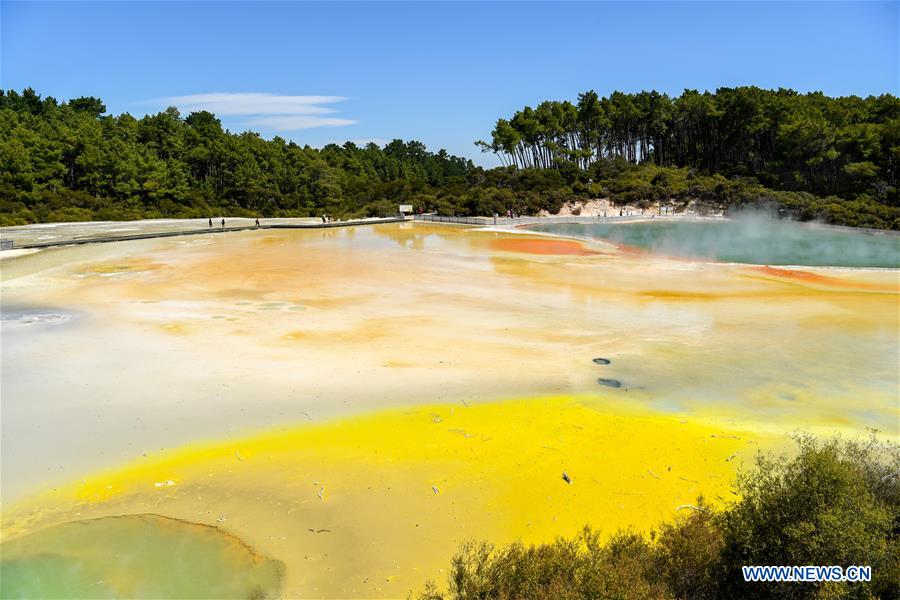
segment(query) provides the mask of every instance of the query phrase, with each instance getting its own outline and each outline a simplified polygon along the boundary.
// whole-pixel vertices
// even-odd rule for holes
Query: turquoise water
[[[613,224],[541,224],[529,228],[537,231],[609,241],[645,249],[664,255],[751,264],[900,268],[900,236],[828,229],[781,221],[757,219],[727,221],[670,221],[666,220]]]
[[[201,598],[259,600],[279,597],[283,570],[282,563],[258,555],[237,539],[215,528],[152,515],[132,515],[66,523],[2,543],[0,566],[0,598]]]

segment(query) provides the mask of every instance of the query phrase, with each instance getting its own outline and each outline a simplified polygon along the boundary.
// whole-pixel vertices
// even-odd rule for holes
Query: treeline
[[[466,188],[473,163],[442,151],[429,153],[422,143],[396,140],[384,146],[329,145],[319,150],[277,138],[266,140],[252,132],[233,134],[223,129],[220,120],[207,111],[194,112],[184,117],[174,108],[138,119],[128,114],[108,116],[100,98],[78,98],[64,103],[27,89],[20,93],[0,90],[0,204],[4,224],[55,221],[168,217],[204,217],[214,213],[241,216],[314,216],[323,212],[339,216],[368,216],[397,210],[396,204],[450,186]]]
[[[900,100],[892,95],[831,98],[819,93],[800,94],[790,89],[766,90],[754,87],[720,88],[715,93],[687,90],[675,99],[655,91],[628,94],[617,91],[602,99],[594,90],[579,95],[577,103],[549,101],[517,111],[510,119],[498,119],[490,143],[476,142],[483,150],[497,153],[506,163],[519,168],[555,168],[570,163],[583,170],[606,157],[621,157],[633,163],[650,161],[658,166],[689,167],[731,176],[752,176],[771,188],[843,196],[852,200],[863,196],[894,207],[900,205],[897,189],[900,172]]]
[[[423,592],[409,595],[410,600],[679,600],[781,599],[786,600],[865,599],[896,600],[900,595],[900,458],[897,445],[872,438],[863,443],[800,437],[798,454],[791,459],[760,456],[756,468],[741,475],[735,483],[736,501],[723,509],[715,509],[701,499],[694,506],[682,507],[688,513],[646,535],[630,531],[619,532],[606,539],[588,528],[575,538],[560,538],[554,543],[532,546],[517,543],[497,548],[485,542],[464,544],[451,563],[444,592],[430,582]],[[745,582],[742,566],[870,566],[871,580],[850,582]]]
[[[254,132],[231,133],[208,111],[182,115],[174,108],[138,119],[128,114],[108,115],[101,99],[85,97],[62,102],[27,89],[21,92],[0,90],[0,226],[39,222],[213,216],[305,217],[326,213],[338,218],[392,215],[401,203],[446,215],[490,215],[511,209],[521,214],[556,213],[564,203],[600,197],[645,208],[663,202],[704,211],[762,207],[784,217],[864,227],[900,229],[900,208],[896,184],[900,131],[896,97],[830,99],[820,95],[741,88],[709,94],[686,93],[676,100],[652,92],[630,95],[616,93],[603,100],[593,93],[583,94],[579,103],[545,103],[497,123],[492,143],[481,146],[499,153],[509,165],[488,170],[444,151],[429,152],[421,142],[395,140],[383,146],[330,145],[318,149],[277,138],[267,141]]]

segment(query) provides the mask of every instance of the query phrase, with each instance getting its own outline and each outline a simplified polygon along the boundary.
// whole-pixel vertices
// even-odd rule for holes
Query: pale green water
[[[153,515],[136,515],[96,519],[62,524],[6,542],[0,548],[0,598],[175,598],[258,599],[279,597],[283,570],[280,562],[261,557],[237,539],[214,528]]]
[[[818,228],[789,222],[749,218],[730,221],[668,221],[662,220],[615,224],[543,224],[530,227],[537,231],[604,240],[641,248],[665,255],[749,264],[900,268],[900,236]]]

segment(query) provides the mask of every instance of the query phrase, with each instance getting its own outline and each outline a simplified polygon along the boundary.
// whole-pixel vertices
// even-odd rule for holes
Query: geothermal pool
[[[605,531],[631,526],[646,531],[703,494],[714,502],[729,502],[731,477],[760,450],[788,448],[787,433],[795,430],[856,435],[871,427],[898,438],[899,284],[897,269],[789,267],[672,258],[604,243],[502,231],[405,223],[327,230],[268,230],[52,249],[0,261],[2,414],[2,595],[44,595],[72,589],[99,597],[197,593],[198,585],[216,595],[301,598],[402,597],[431,578],[443,585],[451,555],[465,539],[546,541],[590,523]],[[195,580],[175,570],[200,555],[206,559]],[[111,561],[101,548],[117,548]]]
[[[900,268],[900,236],[889,232],[875,233],[797,224],[748,216],[732,220],[715,221],[655,220],[616,224],[543,224],[532,226],[532,230],[606,241],[669,256],[752,264],[893,268]]]

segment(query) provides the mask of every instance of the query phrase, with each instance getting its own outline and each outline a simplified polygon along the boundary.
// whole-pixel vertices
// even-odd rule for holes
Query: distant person
[[[256,218],[255,221],[255,225],[258,229],[260,227],[260,223],[259,218]]]
[[[224,217],[221,221],[221,226],[223,230],[224,228],[226,223]]]
[[[322,222],[324,225],[327,221],[326,220],[326,216],[323,214],[321,218],[322,218]]]
[[[211,229],[213,227],[213,223],[211,218],[209,218],[209,228]]]

